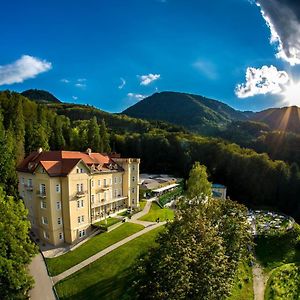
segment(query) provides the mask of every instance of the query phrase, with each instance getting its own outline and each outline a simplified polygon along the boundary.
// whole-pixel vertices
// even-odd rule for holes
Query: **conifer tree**
[[[110,153],[111,151],[111,149],[109,141],[109,137],[106,126],[104,119],[102,119],[100,127],[100,135],[102,143],[102,151],[100,152]]]
[[[102,152],[102,148],[100,136],[100,132],[96,117],[95,116],[89,121],[87,131],[87,138],[89,147],[95,152]]]

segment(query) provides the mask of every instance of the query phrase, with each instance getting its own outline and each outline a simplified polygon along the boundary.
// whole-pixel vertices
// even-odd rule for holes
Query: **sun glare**
[[[284,103],[285,103],[290,106],[293,105],[300,106],[300,82],[296,82],[298,83],[292,83],[288,86],[287,87],[283,94],[284,96]]]

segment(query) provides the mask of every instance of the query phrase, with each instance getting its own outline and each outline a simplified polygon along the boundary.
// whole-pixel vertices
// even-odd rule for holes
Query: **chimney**
[[[88,148],[86,151],[86,152],[89,156],[92,152],[91,148]]]

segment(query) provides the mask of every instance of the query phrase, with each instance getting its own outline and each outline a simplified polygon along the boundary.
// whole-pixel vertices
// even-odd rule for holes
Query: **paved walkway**
[[[56,300],[52,287],[52,283],[50,278],[48,275],[45,263],[41,253],[38,253],[33,259],[30,265],[29,266],[29,270],[30,274],[34,277],[35,282],[33,289],[29,292],[30,299],[33,300]]]
[[[148,213],[151,207],[152,202],[156,200],[156,197],[154,197],[152,198],[147,200],[147,202],[143,210],[138,213],[134,214],[131,218],[130,220],[131,222],[136,220],[140,218]]]
[[[165,224],[167,222],[162,222],[158,223],[153,223],[152,226],[149,226],[138,232],[116,243],[101,251],[85,260],[81,262],[75,266],[56,276],[52,277],[53,283],[55,284],[65,278],[69,276],[87,266],[102,257],[121,246],[150,231]]]
[[[268,279],[265,275],[260,265],[256,262],[255,263],[252,269],[253,275],[253,286],[254,296],[254,300],[264,300],[264,295],[266,284]]]

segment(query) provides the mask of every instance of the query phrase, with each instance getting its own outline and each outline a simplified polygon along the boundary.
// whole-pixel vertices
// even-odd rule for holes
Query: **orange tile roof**
[[[65,176],[70,173],[75,166],[82,160],[86,165],[98,171],[110,171],[109,164],[117,164],[107,155],[96,153],[88,153],[76,151],[43,151],[41,152],[33,152],[22,161],[17,168],[17,171],[33,173],[40,163],[46,171],[50,176]],[[117,170],[122,170],[121,166],[118,166]]]

